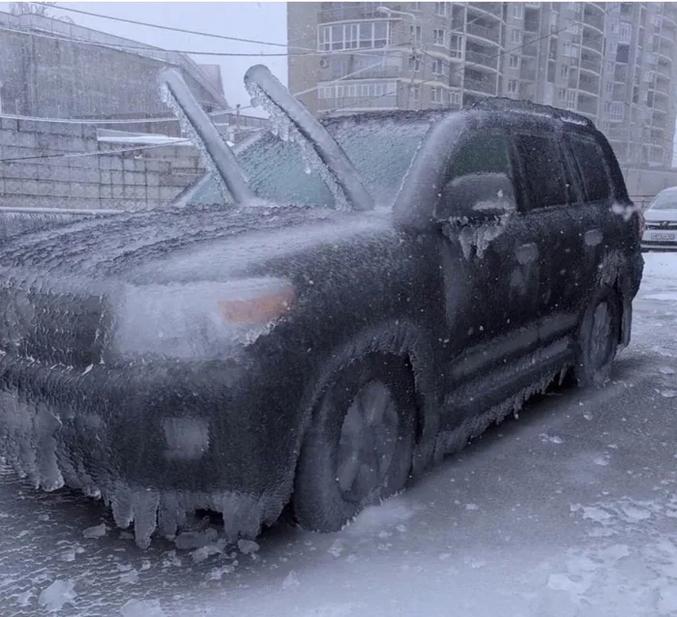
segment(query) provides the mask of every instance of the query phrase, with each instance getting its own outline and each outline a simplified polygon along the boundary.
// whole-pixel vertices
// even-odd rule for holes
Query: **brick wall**
[[[0,163],[0,207],[51,207],[97,209],[133,209],[157,207],[168,203],[203,173],[196,149],[184,146],[172,146],[119,154],[64,158],[49,158]],[[69,124],[30,121],[0,118],[0,159],[48,155],[117,150],[127,147],[124,143],[111,144],[98,142],[95,127]]]

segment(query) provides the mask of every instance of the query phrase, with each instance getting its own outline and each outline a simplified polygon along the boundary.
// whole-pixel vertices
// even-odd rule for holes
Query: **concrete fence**
[[[89,156],[62,156],[50,158],[30,158],[117,150],[134,146],[121,142],[113,144],[98,142],[95,128],[91,126],[0,118],[0,159],[24,159],[0,162],[0,207],[19,207],[105,209],[134,209],[158,207],[171,201],[203,173],[197,152],[192,146],[171,146],[135,151],[122,154],[104,154]]]

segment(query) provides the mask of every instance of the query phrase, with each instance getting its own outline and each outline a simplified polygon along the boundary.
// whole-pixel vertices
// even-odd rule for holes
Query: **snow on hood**
[[[677,208],[673,209],[652,209],[650,208],[644,212],[644,217],[646,221],[657,222],[662,221],[677,222]]]
[[[356,214],[293,206],[224,209],[222,205],[177,208],[121,214],[101,219],[84,220],[61,227],[15,238],[0,249],[0,269],[9,274],[29,271],[46,279],[80,277],[95,281],[109,278],[153,282],[175,275],[192,280],[219,277],[243,268],[248,263],[299,250],[359,233],[373,233],[376,229],[390,226],[390,213]]]

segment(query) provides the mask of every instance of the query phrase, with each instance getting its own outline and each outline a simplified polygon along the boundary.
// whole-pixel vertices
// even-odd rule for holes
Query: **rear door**
[[[570,301],[576,284],[572,280],[572,274],[577,258],[578,241],[573,219],[569,211],[571,204],[576,202],[577,198],[570,171],[564,161],[564,153],[560,144],[561,136],[553,123],[548,130],[515,131],[515,140],[523,180],[522,185],[523,191],[520,206],[537,245],[539,260],[538,309],[541,325],[542,338],[551,340],[574,326]]]
[[[572,129],[565,132],[565,141],[569,163],[576,177],[580,196],[576,203],[572,205],[570,212],[578,231],[577,250],[579,268],[572,273],[577,285],[579,303],[597,284],[598,268],[604,256],[612,246],[619,246],[622,218],[612,213],[613,202],[611,176],[603,149],[592,134]]]

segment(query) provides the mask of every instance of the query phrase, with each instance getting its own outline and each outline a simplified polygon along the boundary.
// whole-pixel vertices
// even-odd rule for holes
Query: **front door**
[[[438,222],[449,220],[441,225],[443,237],[441,262],[444,270],[447,324],[452,342],[448,359],[447,390],[462,396],[463,386],[505,367],[512,357],[517,357],[530,342],[529,333],[533,334],[536,320],[540,262],[539,250],[531,227],[518,210],[516,196],[514,155],[509,134],[501,129],[477,129],[468,134],[453,157],[442,184],[474,181],[486,184],[478,191],[483,200],[472,207],[490,209],[505,213],[496,219],[478,226],[460,220],[454,203],[444,203],[445,190],[433,216]],[[449,405],[462,417],[473,412],[471,403],[465,410],[466,400]],[[486,185],[497,187],[487,193]]]

